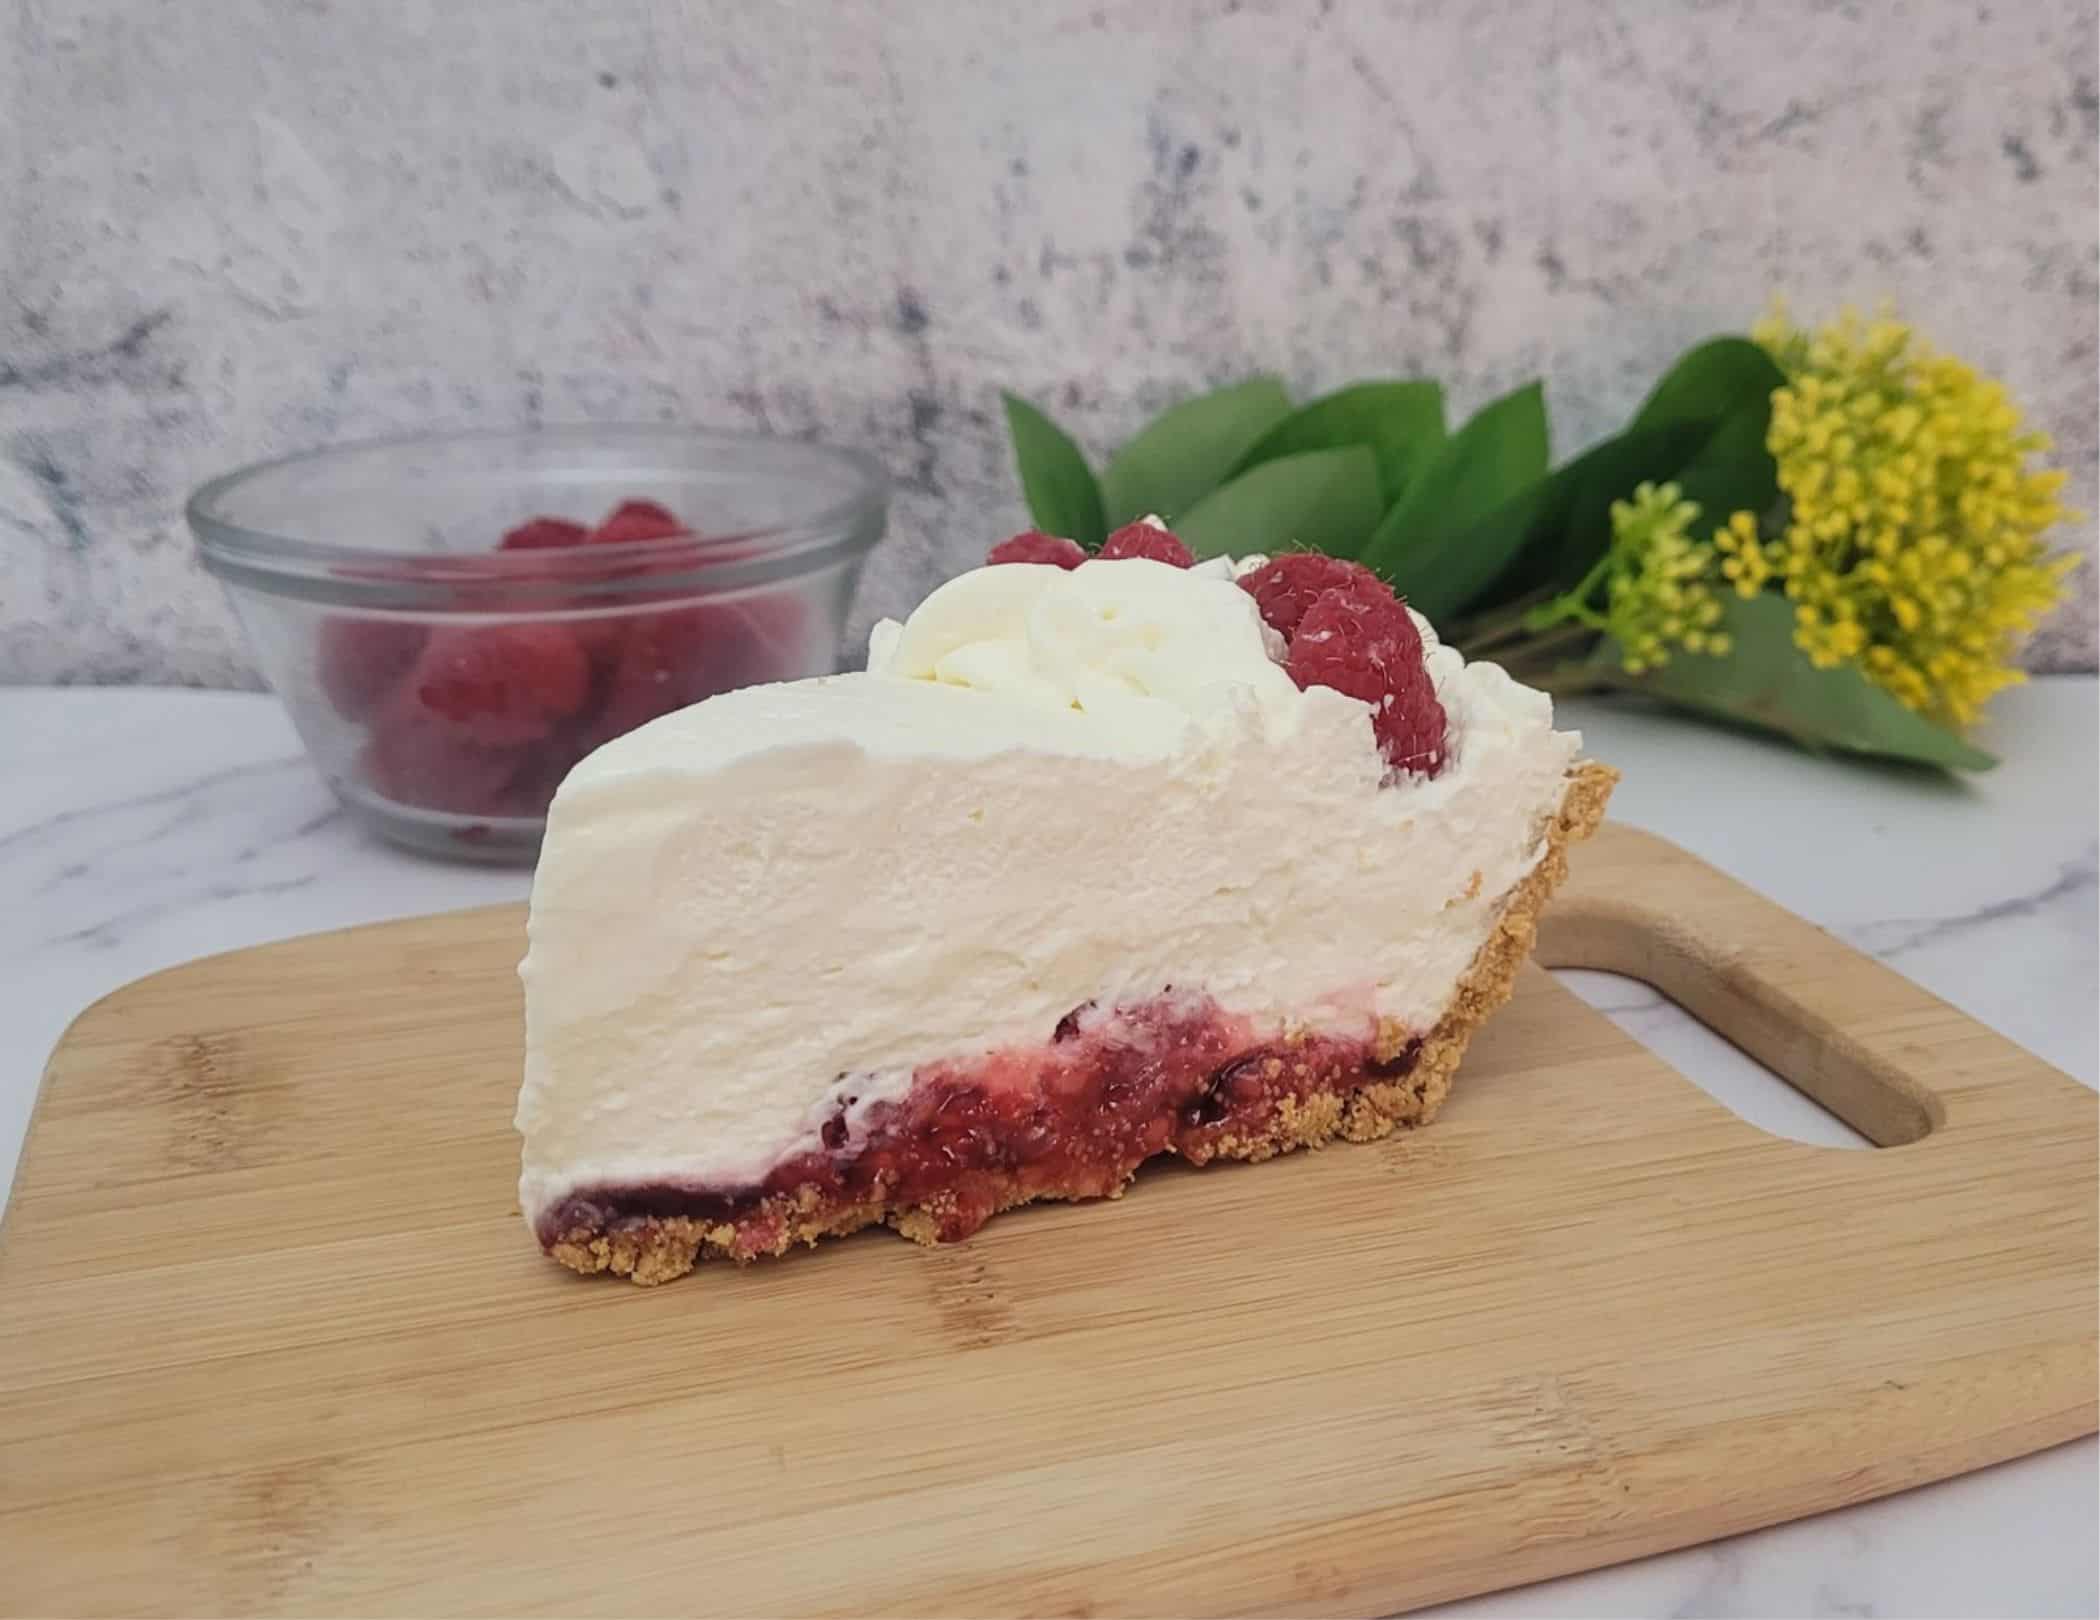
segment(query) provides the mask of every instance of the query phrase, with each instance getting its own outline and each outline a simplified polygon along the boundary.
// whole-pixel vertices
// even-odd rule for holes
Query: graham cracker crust
[[[1539,914],[1566,874],[1568,845],[1591,835],[1602,820],[1618,772],[1588,760],[1572,769],[1540,862],[1511,892],[1493,931],[1479,948],[1446,1013],[1419,1043],[1401,1075],[1374,1072],[1403,1058],[1416,1035],[1394,1021],[1382,1024],[1369,1066],[1303,1077],[1313,1089],[1283,1099],[1255,1133],[1214,1136],[1181,1154],[1198,1165],[1219,1157],[1256,1162],[1299,1148],[1318,1148],[1335,1137],[1362,1143],[1432,1121],[1449,1093],[1455,1072],[1476,1029],[1511,996],[1517,971],[1534,945]],[[934,1244],[953,1212],[941,1195],[919,1205],[893,1208],[887,1200],[829,1206],[817,1187],[808,1185],[768,1197],[736,1223],[683,1216],[633,1216],[604,1225],[571,1227],[547,1247],[550,1256],[579,1273],[609,1272],[648,1286],[681,1277],[705,1257],[720,1256],[744,1263],[882,1222],[919,1243]],[[975,1170],[978,1192],[990,1191],[997,1211],[1040,1199],[1118,1198],[1139,1167],[1130,1164],[1056,1188],[1023,1188],[1010,1173]]]

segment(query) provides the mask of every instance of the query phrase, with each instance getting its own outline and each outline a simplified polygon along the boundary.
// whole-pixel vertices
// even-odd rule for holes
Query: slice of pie
[[[742,1262],[882,1221],[923,1243],[964,1239],[996,1212],[1031,1200],[1115,1197],[1148,1157],[1260,1159],[1339,1136],[1360,1142],[1434,1117],[1472,1031],[1507,995],[1570,843],[1597,825],[1614,777],[1553,726],[1550,701],[1486,662],[1465,663],[1363,569],[1312,555],[1197,564],[1157,525],[1132,525],[1089,561],[1068,542],[1022,535],[873,635],[867,672],[741,689],[659,719],[588,756],[555,797],[532,898],[525,986],[522,1206],[544,1250],[568,1267],[660,1283],[714,1254]]]

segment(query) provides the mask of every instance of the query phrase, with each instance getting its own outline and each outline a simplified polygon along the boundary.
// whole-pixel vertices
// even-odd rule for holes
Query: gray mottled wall
[[[1308,391],[1372,372],[1441,374],[1462,406],[1543,370],[1565,450],[1608,430],[1682,344],[1749,320],[1776,289],[1805,311],[1885,296],[1951,347],[2005,376],[2061,443],[2081,507],[2095,507],[2095,32],[2092,0],[1514,0],[1403,4],[1169,0],[923,0],[882,4],[598,0],[15,0],[0,93],[0,680],[251,680],[217,590],[192,565],[177,508],[193,482],[232,463],[307,444],[426,425],[665,417],[819,434],[878,450],[902,480],[891,535],[855,616],[897,609],[1020,519],[994,392],[1007,383],[1053,403],[1098,451],[1176,390],[1272,367]],[[2090,668],[2095,651],[2091,569],[2036,659]]]

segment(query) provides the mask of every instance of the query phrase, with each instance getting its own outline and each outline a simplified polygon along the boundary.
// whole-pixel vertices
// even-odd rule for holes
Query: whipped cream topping
[[[1251,596],[1235,584],[1229,565],[1196,572],[1145,559],[1094,561],[1070,571],[1046,564],[1011,564],[974,569],[935,589],[902,626],[886,620],[871,634],[868,673],[900,679],[930,680],[980,692],[1018,707],[1079,711],[1102,725],[1173,744],[1191,723],[1214,733],[1235,727],[1250,709],[1267,729],[1292,726],[1303,697],[1277,660],[1278,645]]]
[[[577,766],[555,797],[533,892],[525,980],[528,1050],[516,1121],[525,1139],[521,1199],[532,1218],[579,1188],[668,1180],[729,1190],[754,1184],[785,1157],[821,1148],[821,1128],[850,1094],[849,1133],[928,1061],[1045,1040],[1072,1009],[1195,988],[1264,1025],[1365,1033],[1383,1016],[1426,1030],[1439,1017],[1511,889],[1537,862],[1580,737],[1553,731],[1551,701],[1487,663],[1468,663],[1417,620],[1452,738],[1442,774],[1387,782],[1365,704],[1321,686],[1300,692],[1275,660],[1280,648],[1225,558],[1188,570],[1134,560],[979,568],[935,590],[906,621],[875,627],[867,672],[744,689],[667,716],[610,743]]]

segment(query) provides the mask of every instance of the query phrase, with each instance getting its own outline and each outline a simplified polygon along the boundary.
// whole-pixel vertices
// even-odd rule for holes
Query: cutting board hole
[[[1553,968],[1557,980],[1738,1117],[1770,1135],[1816,1146],[1856,1149],[1873,1148],[1877,1143],[1693,1016],[1658,989],[1634,978],[1609,971]]]

